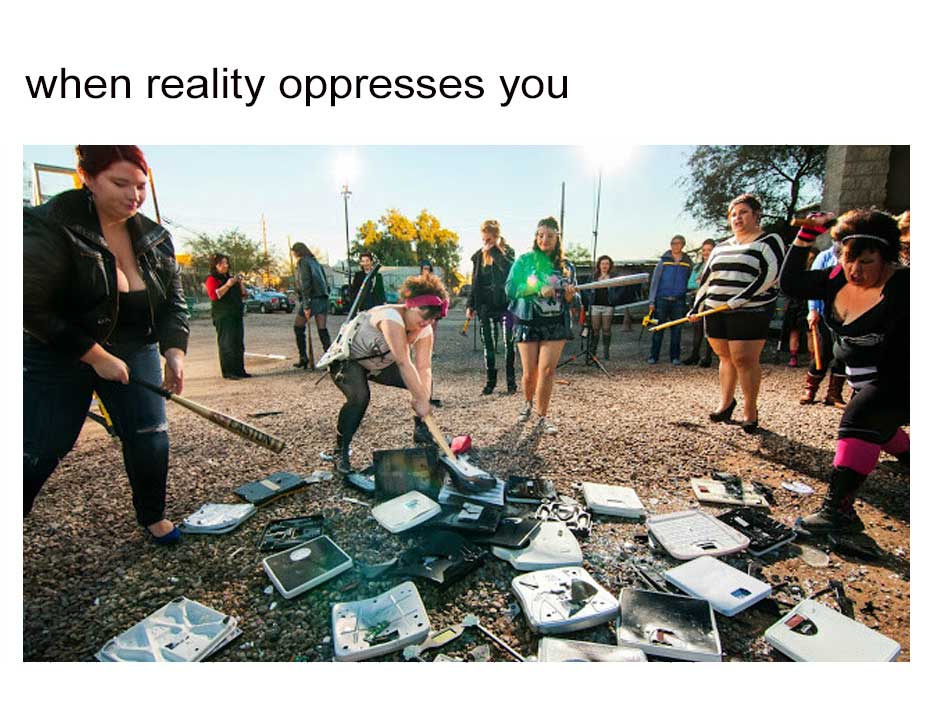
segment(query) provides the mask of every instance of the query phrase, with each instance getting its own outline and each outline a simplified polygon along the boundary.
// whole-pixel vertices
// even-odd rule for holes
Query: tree
[[[690,173],[678,181],[687,191],[684,208],[700,225],[724,230],[728,229],[726,214],[728,205],[733,198],[745,192],[754,193],[763,205],[764,229],[785,229],[799,207],[820,198],[823,183],[827,146],[805,145],[776,145],[754,146],[736,145],[716,146],[696,146],[686,163]]]
[[[422,259],[431,261],[436,271],[450,288],[458,283],[455,273],[460,260],[459,236],[455,232],[442,227],[438,218],[423,209],[414,222],[396,209],[388,209],[377,223],[369,219],[357,229],[351,251],[354,257],[366,251],[371,252],[382,264],[390,266],[417,266]]]
[[[251,279],[259,281],[268,270],[271,275],[278,275],[280,267],[274,251],[264,254],[260,243],[250,239],[244,234],[235,228],[215,237],[202,233],[189,240],[187,244],[192,256],[192,265],[196,274],[203,279],[210,273],[210,257],[217,252],[229,256],[232,271],[243,272]]]
[[[592,252],[587,246],[577,242],[569,242],[565,248],[565,255],[568,260],[577,263],[590,262],[592,258]]]

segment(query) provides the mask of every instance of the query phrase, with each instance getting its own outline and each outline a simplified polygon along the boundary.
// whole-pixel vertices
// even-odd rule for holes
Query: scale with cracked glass
[[[494,546],[490,549],[496,557],[508,561],[516,570],[529,571],[571,566],[579,566],[584,562],[580,545],[570,529],[564,523],[549,521],[540,524],[539,529],[531,539],[527,547],[515,549]]]
[[[581,488],[586,504],[592,513],[629,518],[640,518],[646,515],[645,508],[635,491],[628,487],[587,482],[582,482]]]
[[[664,574],[666,580],[691,596],[709,601],[716,612],[731,617],[770,595],[771,586],[713,557],[702,556],[668,570]]]
[[[538,662],[647,662],[646,654],[636,648],[556,638],[544,637],[539,642],[537,657]]]
[[[441,504],[454,505],[458,506],[465,502],[501,507],[505,505],[505,481],[496,477],[496,484],[491,488],[476,492],[468,491],[458,487],[450,475],[446,474],[445,481],[438,495],[438,502]]]
[[[817,601],[806,599],[798,604],[765,632],[765,639],[773,647],[794,661],[815,662],[837,661],[850,662],[882,662],[896,660],[901,649],[897,642],[844,615]]]
[[[184,597],[178,597],[106,643],[95,655],[96,659],[103,662],[197,662],[205,659],[241,634],[237,619]]]
[[[614,619],[618,612],[618,603],[611,593],[598,584],[582,567],[563,567],[530,572],[516,577],[511,581],[511,589],[517,597],[531,629],[535,632],[546,634],[564,633],[586,629]]]
[[[620,613],[617,623],[617,645],[638,648],[648,655],[687,661],[721,661],[721,645],[713,610],[709,602],[691,597],[637,589],[626,588],[621,591],[619,601]]]
[[[232,531],[258,510],[253,503],[225,504],[208,503],[203,505],[195,512],[183,520],[180,526],[182,532],[194,534],[223,534]]]
[[[319,537],[265,558],[262,562],[265,571],[282,596],[288,599],[306,591],[349,569],[352,565],[352,559],[325,534]]]
[[[429,618],[415,584],[407,581],[373,598],[351,602],[337,603],[332,606],[331,617],[335,661],[358,661],[377,657],[401,650],[410,645],[423,643],[431,630]]]

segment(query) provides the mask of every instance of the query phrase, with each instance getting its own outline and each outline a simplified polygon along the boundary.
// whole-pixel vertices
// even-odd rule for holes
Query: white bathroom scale
[[[414,582],[407,581],[375,597],[358,601],[333,604],[331,613],[334,653],[336,661],[361,661],[401,650],[409,645],[423,643],[431,629],[428,615]]]
[[[703,555],[722,556],[742,551],[748,547],[749,539],[730,526],[707,514],[697,510],[654,515],[647,517],[646,525],[652,537],[672,556],[681,560],[689,560]]]
[[[635,491],[628,487],[587,482],[583,482],[581,486],[585,501],[588,507],[593,513],[628,518],[642,518],[646,513],[645,508]]]
[[[709,601],[716,612],[726,616],[731,617],[770,595],[771,585],[755,578],[711,556],[702,556],[668,570],[664,574],[666,580],[691,596]]]
[[[410,491],[373,507],[371,513],[380,525],[392,533],[399,533],[414,527],[432,518],[441,512],[441,506],[436,502],[418,491]]]
[[[513,549],[492,545],[491,550],[496,557],[510,562],[513,567],[522,571],[529,571],[571,566],[579,566],[584,562],[579,543],[569,528],[563,522],[549,521],[540,524],[538,532],[533,535],[528,546],[524,548]]]
[[[586,629],[616,619],[619,604],[612,594],[601,586],[582,567],[563,567],[530,572],[516,577],[511,581],[511,589],[517,597],[529,625],[534,632],[546,634],[558,634]]]
[[[282,596],[288,599],[306,591],[349,569],[352,565],[352,559],[325,534],[319,537],[265,558],[262,562],[265,571]]]
[[[543,637],[539,642],[537,657],[537,662],[647,662],[646,656],[640,649],[627,647],[548,637]]]

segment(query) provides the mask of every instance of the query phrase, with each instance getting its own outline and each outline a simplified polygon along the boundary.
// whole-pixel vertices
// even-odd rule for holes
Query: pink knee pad
[[[837,468],[845,467],[863,475],[869,475],[875,467],[879,458],[881,448],[879,444],[872,443],[856,438],[848,438],[838,439],[833,465]]]
[[[885,443],[881,446],[882,450],[891,455],[896,456],[902,453],[909,451],[910,447],[909,437],[905,431],[901,429],[897,429],[893,436]]]

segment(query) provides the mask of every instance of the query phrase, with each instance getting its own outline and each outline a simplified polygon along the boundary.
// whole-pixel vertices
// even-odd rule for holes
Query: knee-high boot
[[[604,357],[605,361],[610,359],[611,331],[606,330],[602,332],[602,341]]]
[[[299,355],[299,360],[296,364],[292,365],[297,368],[308,368],[308,359],[306,337],[305,327],[294,326],[294,332]]]

